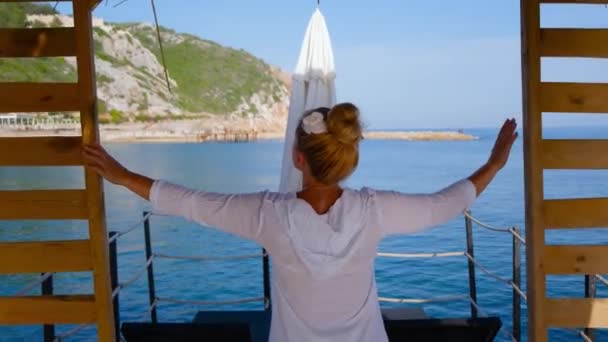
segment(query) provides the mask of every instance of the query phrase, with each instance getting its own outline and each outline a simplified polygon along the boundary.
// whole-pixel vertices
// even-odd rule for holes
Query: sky
[[[321,0],[320,8],[326,19],[333,45],[336,64],[338,101],[351,101],[361,108],[366,123],[371,129],[457,128],[496,127],[507,117],[521,118],[520,15],[519,0]],[[227,46],[244,49],[269,63],[290,72],[295,68],[303,36],[309,20],[317,5],[316,0],[156,0],[160,23],[181,32],[191,33]],[[608,9],[600,5],[542,5],[541,20],[543,27],[608,27]],[[542,79],[548,81],[608,82],[608,61],[575,59],[551,59],[543,61]],[[120,0],[111,0],[107,6],[101,3],[94,15],[112,22],[154,21],[149,0],[129,0],[117,7],[112,7]],[[586,124],[608,125],[608,118],[597,115],[550,114],[543,119],[546,126],[562,126]],[[62,4],[60,10],[70,12],[69,8]]]

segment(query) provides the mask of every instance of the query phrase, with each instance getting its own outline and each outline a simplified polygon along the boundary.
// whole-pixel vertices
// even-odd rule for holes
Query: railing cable
[[[131,285],[145,274],[152,263],[154,258],[153,254],[147,261],[144,267],[142,268],[128,280],[124,282],[119,284],[114,290],[112,294],[112,298],[113,298],[123,289]]]
[[[469,296],[467,295],[452,295],[448,296],[429,298],[400,298],[378,297],[379,301],[384,302],[396,303],[419,304],[429,303],[444,302],[450,302],[457,301],[468,300]]]
[[[199,256],[182,256],[170,255],[158,253],[153,254],[156,258],[163,259],[188,260],[197,261],[216,261],[233,260],[237,260],[257,258],[265,257],[267,254],[253,254],[247,255],[227,256],[221,257]]]
[[[140,225],[150,218],[153,214],[152,212],[149,212],[141,219],[131,226],[130,227],[123,231],[118,232],[114,235],[108,240],[108,244],[110,244],[118,239],[118,238],[130,233],[140,227]]]
[[[492,231],[498,232],[509,233],[511,232],[511,228],[506,228],[498,227],[488,224],[484,223],[472,216],[472,214],[468,211],[466,211],[463,215],[479,226]]]
[[[466,252],[462,251],[457,252],[448,252],[426,253],[391,253],[381,252],[377,253],[377,257],[400,258],[439,258],[446,257],[465,256]]]
[[[266,299],[263,297],[258,297],[238,299],[233,300],[213,301],[204,301],[190,300],[186,300],[171,298],[160,298],[156,297],[155,302],[163,302],[179,304],[188,304],[200,306],[221,305],[240,304],[260,301],[264,301]]]
[[[16,293],[16,296],[23,296],[29,293],[35,288],[44,282],[51,277],[55,273],[51,272],[48,272],[41,275],[41,276],[34,280],[29,283],[21,289]]]

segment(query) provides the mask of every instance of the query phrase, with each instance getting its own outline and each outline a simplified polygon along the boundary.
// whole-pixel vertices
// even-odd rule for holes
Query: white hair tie
[[[302,129],[308,134],[321,134],[327,132],[327,127],[325,121],[324,114],[315,111],[306,116],[302,121]]]

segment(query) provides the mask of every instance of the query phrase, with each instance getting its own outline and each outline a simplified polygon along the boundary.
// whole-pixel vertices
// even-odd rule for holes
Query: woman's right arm
[[[150,201],[155,211],[164,214],[183,217],[205,226],[216,228],[264,244],[261,209],[266,193],[262,192],[249,194],[225,194],[211,193],[192,189],[161,180],[154,180],[148,177],[129,171],[104,150],[100,145],[90,145],[84,147],[84,156],[86,165],[93,169],[110,182],[123,186],[145,199]]]
[[[431,194],[405,194],[387,191],[377,191],[374,196],[375,204],[378,210],[381,228],[385,234],[397,234],[412,233],[445,223],[465,211],[486,188],[498,172],[503,168],[507,161],[514,142],[518,136],[516,132],[517,124],[513,118],[505,122],[497,138],[488,162],[466,179],[460,181],[438,192]]]

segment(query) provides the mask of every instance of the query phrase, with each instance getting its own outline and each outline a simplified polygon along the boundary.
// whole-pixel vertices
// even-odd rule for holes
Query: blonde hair
[[[359,143],[362,138],[362,129],[360,121],[358,108],[353,103],[343,103],[330,108],[319,108],[306,112],[300,120],[296,133],[296,141],[297,149],[303,154],[307,161],[313,176],[316,180],[324,184],[335,184],[349,177],[358,165],[359,155]],[[313,112],[322,113],[328,132],[316,134],[307,134],[302,127],[304,117]]]

